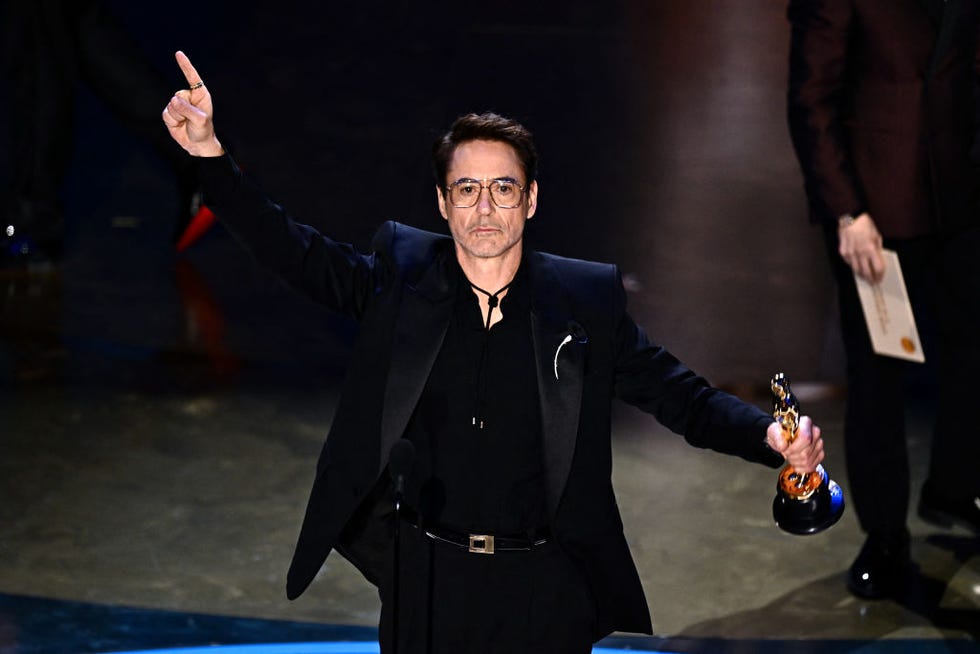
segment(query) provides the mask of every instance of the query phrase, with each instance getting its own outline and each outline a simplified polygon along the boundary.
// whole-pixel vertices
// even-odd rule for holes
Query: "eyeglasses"
[[[492,201],[499,209],[515,208],[521,204],[524,188],[511,178],[500,178],[489,180],[479,180],[468,178],[462,178],[449,185],[448,192],[450,203],[456,208],[469,208],[477,205],[481,193],[484,188],[488,189]]]

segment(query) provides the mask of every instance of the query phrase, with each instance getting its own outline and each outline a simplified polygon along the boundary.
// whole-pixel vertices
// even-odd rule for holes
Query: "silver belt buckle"
[[[471,553],[486,554],[494,554],[494,535],[480,535],[470,534],[468,551]]]

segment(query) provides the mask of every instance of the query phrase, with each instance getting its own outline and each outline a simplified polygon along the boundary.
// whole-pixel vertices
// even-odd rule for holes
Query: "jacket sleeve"
[[[361,316],[385,272],[376,255],[359,253],[350,245],[336,242],[316,231],[313,227],[295,222],[284,209],[266,196],[251,179],[244,175],[229,154],[219,157],[197,159],[198,174],[205,193],[205,201],[239,242],[252,254],[259,264],[280,276],[285,282],[331,309],[357,318]]]
[[[684,365],[664,348],[649,341],[646,335],[625,310],[625,292],[619,283],[615,308],[618,316],[615,329],[615,395],[624,401],[652,415],[667,428],[683,436],[691,445],[741,457],[747,460],[775,467],[783,464],[783,458],[765,444],[766,431],[773,418],[760,409],[710,385],[706,380]]]
[[[833,220],[846,213],[856,215],[864,209],[865,201],[850,158],[845,121],[849,47],[852,42],[855,19],[851,0],[789,0],[788,17],[791,25],[790,66],[787,105],[787,114],[791,138],[804,178],[806,190],[814,219]]]

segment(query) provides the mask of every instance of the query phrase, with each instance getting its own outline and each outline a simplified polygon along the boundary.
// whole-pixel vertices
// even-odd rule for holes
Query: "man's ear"
[[[448,221],[448,217],[446,207],[445,195],[444,195],[442,187],[437,185],[436,189],[437,193],[437,202],[439,210],[443,218]]]
[[[528,189],[527,196],[528,209],[526,219],[531,219],[535,213],[537,208],[537,202],[538,186],[536,180],[531,183]]]

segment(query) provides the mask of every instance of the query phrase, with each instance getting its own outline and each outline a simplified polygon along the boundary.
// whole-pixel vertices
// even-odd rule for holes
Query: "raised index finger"
[[[200,76],[186,55],[181,51],[176,51],[175,57],[179,66],[184,74],[188,84],[192,87],[202,81]]]

